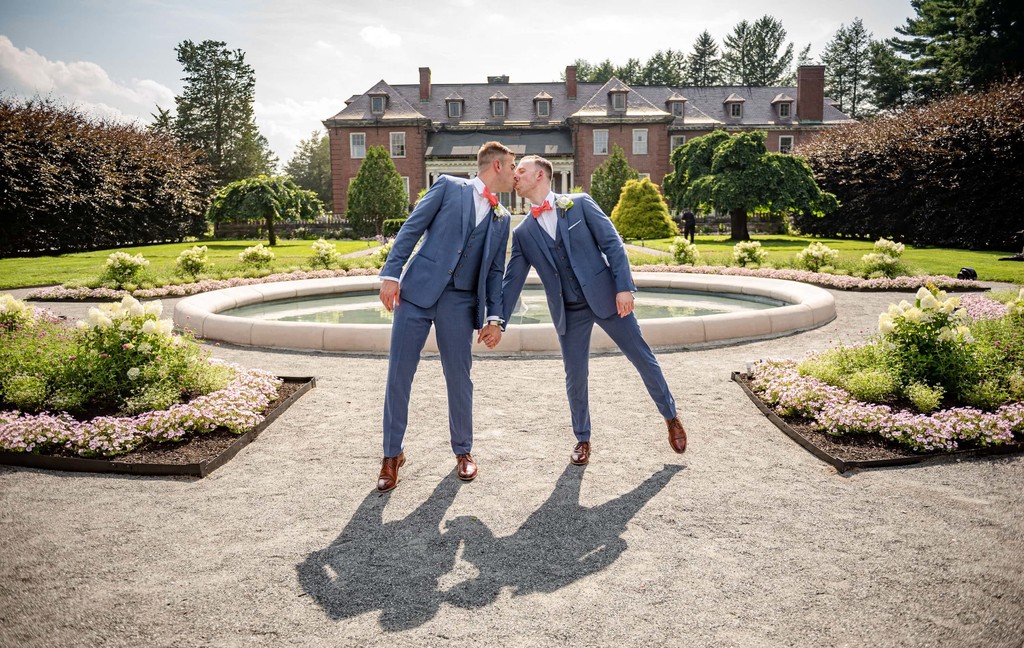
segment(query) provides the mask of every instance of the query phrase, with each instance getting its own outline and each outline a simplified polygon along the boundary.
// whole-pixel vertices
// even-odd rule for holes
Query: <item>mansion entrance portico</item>
[[[559,193],[566,193],[574,186],[573,169],[574,159],[568,134],[556,131],[478,132],[443,132],[429,135],[425,158],[426,186],[431,186],[441,174],[467,178],[475,177],[477,173],[476,154],[482,144],[488,141],[499,141],[514,152],[517,160],[526,155],[540,155],[549,160],[553,166],[552,189]],[[514,212],[523,212],[529,205],[528,201],[512,192],[499,193],[500,202]]]

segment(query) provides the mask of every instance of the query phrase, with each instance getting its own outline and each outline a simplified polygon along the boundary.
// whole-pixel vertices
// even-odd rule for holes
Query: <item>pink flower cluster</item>
[[[888,406],[857,401],[847,392],[813,377],[800,375],[795,361],[758,361],[752,368],[753,390],[780,414],[810,418],[826,433],[834,435],[857,434],[876,434],[917,451],[954,451],[962,441],[981,446],[998,445],[1012,441],[1014,432],[1024,432],[1024,402],[1005,405],[990,413],[969,407],[948,409],[928,415],[894,410]]]
[[[263,418],[262,412],[275,396],[282,381],[265,371],[230,365],[236,370],[236,376],[224,389],[196,398],[186,404],[178,404],[169,409],[125,417],[99,417],[81,423],[65,413],[28,415],[15,411],[0,411],[0,450],[15,452],[38,452],[48,448],[62,447],[80,456],[111,456],[127,453],[145,441],[176,441],[193,434],[209,433],[223,426],[238,435],[256,426]]]
[[[976,281],[962,280],[943,275],[900,276],[893,278],[864,279],[857,277],[815,272],[793,269],[749,268],[729,266],[701,266],[648,265],[633,267],[636,272],[669,272],[747,276],[780,279],[802,282],[832,289],[862,291],[894,291],[915,290],[930,283],[940,289],[965,290],[987,290],[984,285]]]
[[[208,279],[195,282],[171,285],[158,288],[138,289],[131,291],[87,287],[67,288],[62,286],[37,289],[27,294],[25,298],[43,301],[94,300],[121,299],[128,294],[136,298],[182,297],[219,289],[273,282],[320,278],[329,278],[349,276],[366,276],[378,274],[379,270],[371,268],[354,268],[349,270],[330,270],[298,271],[287,273],[276,273],[262,277],[237,277],[220,280]]]
[[[960,297],[960,306],[965,309],[972,320],[987,319],[998,319],[1003,317],[1008,314],[1009,310],[1006,305],[990,298],[984,295],[976,294],[968,294]]]

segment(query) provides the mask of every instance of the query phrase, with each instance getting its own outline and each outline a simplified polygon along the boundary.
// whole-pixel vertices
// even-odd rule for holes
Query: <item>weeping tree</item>
[[[666,176],[664,183],[665,194],[674,209],[686,207],[707,211],[716,210],[730,215],[732,240],[750,240],[746,219],[750,213],[807,212],[822,215],[838,207],[837,197],[819,189],[806,162],[798,156],[769,152],[765,146],[766,132],[758,131],[730,135],[723,131],[715,131],[707,135],[692,139],[672,153],[673,172]]]
[[[277,239],[274,227],[277,221],[310,221],[323,213],[325,207],[314,191],[300,189],[289,176],[274,176],[260,175],[230,183],[219,190],[215,195],[207,213],[207,218],[214,223],[238,220],[264,222],[270,247],[276,245]]]

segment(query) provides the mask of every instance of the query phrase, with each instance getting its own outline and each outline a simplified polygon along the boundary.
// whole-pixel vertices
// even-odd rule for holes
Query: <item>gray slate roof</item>
[[[526,155],[538,155],[548,158],[573,155],[570,133],[566,129],[560,130],[460,131],[443,131],[429,135],[429,143],[425,154],[427,158],[463,157],[475,155],[480,146],[488,141],[497,140],[509,148],[519,157]]]
[[[799,123],[794,119],[779,119],[773,102],[781,95],[796,96],[796,86],[755,87],[735,86],[698,87],[694,86],[625,86],[615,78],[606,83],[578,83],[576,99],[567,98],[565,84],[561,82],[517,83],[432,84],[430,99],[422,103],[419,98],[419,86],[415,84],[391,85],[381,81],[364,94],[356,97],[339,113],[324,122],[328,125],[358,124],[379,121],[378,116],[371,115],[368,93],[383,90],[389,94],[389,103],[381,121],[429,120],[436,128],[459,130],[515,128],[563,128],[570,117],[596,119],[611,114],[607,93],[614,85],[628,88],[626,117],[655,119],[670,116],[667,99],[680,95],[686,99],[683,116],[674,118],[671,129],[707,128],[719,125],[782,125]],[[841,112],[825,96],[822,124],[835,124],[852,120]],[[508,96],[507,116],[495,118],[491,113],[491,98],[494,94]],[[743,102],[743,117],[738,119],[728,117],[724,101],[733,94]],[[534,100],[541,94],[550,95],[552,103],[550,117],[537,117]],[[449,118],[445,99],[450,97],[464,100],[463,113],[460,118]]]

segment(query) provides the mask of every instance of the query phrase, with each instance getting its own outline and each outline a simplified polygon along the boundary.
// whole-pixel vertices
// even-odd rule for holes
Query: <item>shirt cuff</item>
[[[378,277],[381,281],[385,280],[389,280],[393,281],[398,282],[400,283],[400,279],[395,277],[379,275]]]

